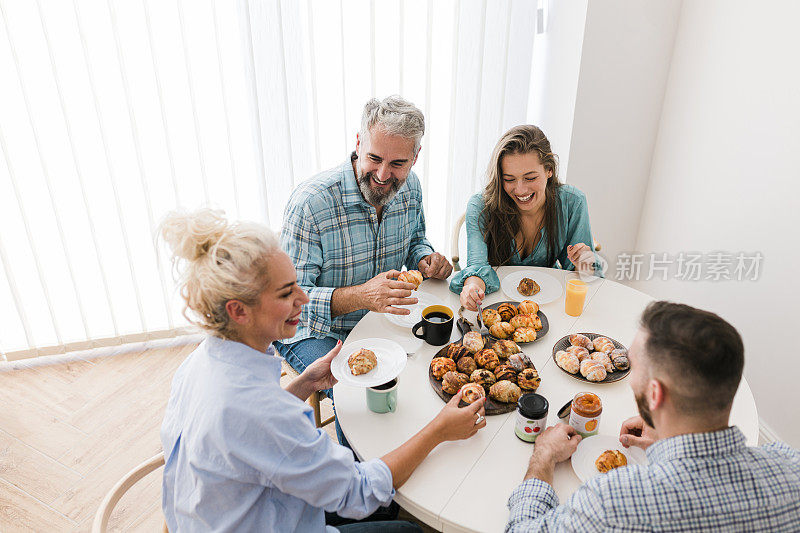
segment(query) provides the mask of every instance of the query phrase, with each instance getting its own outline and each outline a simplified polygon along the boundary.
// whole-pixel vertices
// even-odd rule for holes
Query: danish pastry
[[[473,357],[469,356],[466,356],[459,359],[456,364],[458,371],[469,375],[477,369],[477,365]]]
[[[490,334],[495,337],[499,339],[506,339],[514,333],[515,328],[508,322],[499,322],[492,325],[489,329]]]
[[[615,348],[613,341],[606,337],[601,336],[595,338],[592,342],[594,346],[595,351],[603,352],[609,355]]]
[[[590,357],[590,352],[585,348],[581,346],[575,346],[571,345],[564,350],[568,352],[572,353],[577,356],[579,361],[583,361],[585,358]]]
[[[587,336],[580,334],[573,334],[569,336],[569,341],[571,345],[576,346],[580,346],[586,348],[590,352],[594,351],[594,347],[592,342]]]
[[[452,343],[447,347],[446,357],[450,358],[457,362],[463,357],[471,355],[471,353],[468,349],[461,345],[456,343]]]
[[[497,382],[489,388],[489,397],[497,401],[508,403],[516,403],[522,394],[521,389],[516,384],[506,380],[502,380]]]
[[[524,368],[517,376],[517,383],[520,388],[527,391],[536,391],[540,385],[541,381],[538,371],[534,368]]]
[[[516,383],[517,381],[517,373],[511,365],[500,365],[495,368],[494,373],[497,381],[507,380]]]
[[[539,292],[540,290],[538,283],[531,279],[526,277],[521,280],[517,288],[518,292],[524,296],[530,296],[535,294]]]
[[[497,354],[494,350],[486,348],[482,350],[475,355],[475,361],[478,366],[486,369],[492,371],[499,365],[499,358]]]
[[[470,381],[479,385],[488,391],[491,386],[496,382],[496,378],[493,372],[485,369],[476,369],[470,376]]]
[[[512,338],[515,342],[531,342],[536,340],[537,334],[535,329],[531,327],[521,327],[516,329],[513,333]]]
[[[518,314],[518,310],[513,304],[509,303],[502,303],[497,309],[497,311],[500,316],[502,321],[509,322],[511,318]]]
[[[507,359],[510,355],[521,352],[520,348],[514,341],[510,340],[500,340],[495,342],[492,348],[498,355],[502,359]]]
[[[539,306],[537,303],[530,300],[524,300],[519,304],[518,309],[518,313],[522,314],[526,314],[535,315],[539,312]]]
[[[612,363],[611,359],[609,357],[606,353],[600,351],[596,351],[591,354],[591,359],[603,365],[607,373],[608,372],[613,372],[615,368]]]
[[[532,315],[523,314],[519,314],[511,318],[510,325],[515,328],[526,327],[534,327],[536,322]]]
[[[462,386],[469,382],[469,378],[468,375],[461,373],[452,371],[448,371],[442,378],[442,390],[449,394],[456,394]]]
[[[417,289],[423,281],[423,277],[420,271],[416,270],[402,271],[398,277],[398,281],[409,283],[413,285]]]
[[[578,373],[581,363],[576,355],[567,351],[559,350],[554,357],[559,367],[572,374]]]
[[[606,450],[596,459],[595,464],[598,471],[602,473],[606,473],[613,469],[627,465],[627,459],[625,455],[618,450]]]
[[[450,371],[457,371],[456,363],[451,359],[444,357],[438,357],[433,359],[432,359],[430,367],[431,373],[437,380],[441,380],[446,373]]]
[[[351,371],[354,376],[366,374],[372,370],[377,366],[377,359],[374,352],[365,348],[363,348],[351,354],[348,359],[348,365]]]
[[[493,309],[485,309],[482,313],[482,320],[487,328],[501,321],[499,313]]]
[[[467,383],[461,387],[462,395],[462,399],[465,403],[470,404],[480,399],[485,397],[485,392],[483,387],[475,383]]]
[[[470,352],[474,354],[480,351],[484,347],[485,343],[483,338],[479,332],[470,331],[466,333],[462,341],[463,346],[467,348]]]
[[[527,367],[532,367],[533,365],[528,356],[522,353],[518,353],[514,354],[511,354],[508,358],[506,363],[510,365],[518,372],[522,370]]]
[[[604,380],[608,376],[603,364],[591,359],[586,359],[580,363],[580,369],[581,375],[591,382],[598,382]]]

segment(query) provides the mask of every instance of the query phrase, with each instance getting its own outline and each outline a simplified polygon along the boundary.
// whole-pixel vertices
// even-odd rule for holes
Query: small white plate
[[[418,303],[410,305],[400,306],[395,306],[399,308],[406,308],[411,311],[409,315],[397,315],[389,313],[384,314],[385,318],[390,322],[401,327],[410,328],[422,320],[421,313],[427,307],[433,305],[445,305],[443,301],[437,297],[427,293],[418,291],[413,291],[411,297],[418,298]]]
[[[406,352],[398,343],[386,339],[374,338],[369,338],[345,344],[340,353],[331,363],[331,372],[340,383],[361,387],[370,387],[383,384],[397,377],[405,367],[407,360]],[[375,353],[377,360],[377,366],[371,371],[365,374],[354,376],[347,363],[350,355],[362,348],[367,348]]]
[[[633,446],[626,448],[619,443],[618,437],[606,435],[595,435],[584,439],[579,443],[577,448],[571,459],[572,467],[579,479],[584,483],[593,477],[600,474],[595,465],[596,460],[605,450],[619,450],[626,456],[628,465],[648,465],[648,460],[645,453],[642,449]]]
[[[509,274],[502,279],[501,283],[501,287],[504,293],[512,300],[531,300],[541,305],[549,303],[561,297],[563,293],[563,288],[561,282],[553,276],[538,270],[521,270]],[[532,279],[540,286],[540,290],[537,294],[530,296],[523,296],[517,289],[520,282],[525,277]]]

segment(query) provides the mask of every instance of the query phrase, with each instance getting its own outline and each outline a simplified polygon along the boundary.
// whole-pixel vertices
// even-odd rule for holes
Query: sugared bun
[[[480,399],[485,397],[485,393],[484,388],[480,385],[476,383],[467,383],[461,387],[462,395],[462,399],[465,403],[470,404]]]

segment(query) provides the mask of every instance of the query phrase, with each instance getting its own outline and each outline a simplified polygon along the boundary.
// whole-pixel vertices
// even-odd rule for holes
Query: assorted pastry
[[[463,402],[470,403],[485,395],[498,402],[515,403],[524,392],[532,392],[537,390],[541,382],[538,372],[530,360],[515,342],[508,340],[500,340],[489,346],[485,344],[483,338],[475,332],[469,332],[464,336],[463,343],[452,343],[440,351],[440,356],[433,359],[430,365],[430,375],[441,382],[442,391],[453,395],[461,389]]]
[[[413,284],[416,290],[420,285],[423,281],[423,277],[420,271],[416,270],[408,270],[400,273],[397,279],[402,282]]]
[[[627,458],[620,450],[606,450],[595,460],[595,466],[600,473],[606,473],[613,469],[628,465],[627,464]]]
[[[539,285],[533,280],[529,278],[525,277],[520,282],[517,289],[520,294],[524,296],[531,296],[537,294],[541,290]]]
[[[631,368],[626,349],[617,349],[613,341],[607,337],[599,336],[592,340],[582,334],[571,334],[569,338],[570,346],[555,353],[555,360],[559,367],[572,374],[580,374],[589,381],[597,382],[605,380],[608,374],[617,371],[624,371]]]
[[[377,365],[377,359],[374,352],[365,348],[363,348],[351,354],[348,359],[348,365],[352,374],[356,376],[365,374],[373,370]]]
[[[517,306],[508,302],[502,304],[496,309],[484,309],[480,318],[489,330],[490,335],[498,339],[510,339],[516,342],[531,342],[537,339],[537,332],[544,328],[541,319],[538,315],[539,307],[535,302],[526,299]]]

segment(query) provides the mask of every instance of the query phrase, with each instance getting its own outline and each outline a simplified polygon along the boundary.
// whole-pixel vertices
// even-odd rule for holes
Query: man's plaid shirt
[[[332,318],[330,304],[333,289],[362,284],[382,272],[404,267],[415,270],[422,258],[434,252],[425,235],[425,223],[420,182],[412,170],[393,199],[383,208],[382,221],[378,221],[375,208],[365,201],[358,187],[352,165],[349,160],[338,167],[321,173],[304,182],[293,192],[285,209],[281,245],[296,267],[299,285],[307,292],[311,302],[303,307],[297,334],[286,343],[296,342],[306,338],[330,336],[343,340],[367,311],[363,310]]]
[[[557,496],[550,485],[537,479],[525,480],[511,495],[507,504],[511,512],[506,532],[557,531],[605,532],[609,531],[716,532],[800,532],[800,453],[783,443],[774,443],[759,447],[747,447],[743,435],[737,427],[716,432],[681,435],[656,442],[646,450],[650,465],[623,467],[593,478],[572,495],[566,503],[559,506]]]

